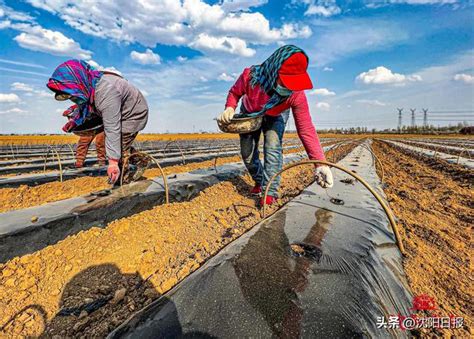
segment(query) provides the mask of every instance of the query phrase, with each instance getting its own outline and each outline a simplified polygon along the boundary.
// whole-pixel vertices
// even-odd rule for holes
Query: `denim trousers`
[[[240,134],[241,156],[246,167],[256,184],[260,185],[265,188],[266,184],[270,178],[282,168],[283,162],[283,152],[282,141],[287,121],[289,117],[289,110],[285,110],[278,116],[264,116],[261,128],[258,130],[250,133]],[[277,177],[272,183],[268,194],[272,196],[278,196],[278,190],[280,182],[280,177]],[[260,137],[263,132],[264,139],[263,148],[264,157],[263,166],[259,157],[260,153],[258,148]]]

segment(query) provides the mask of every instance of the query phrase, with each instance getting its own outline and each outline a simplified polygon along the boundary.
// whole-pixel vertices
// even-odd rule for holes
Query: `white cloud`
[[[383,50],[414,39],[413,34],[409,28],[400,24],[400,22],[383,20],[379,18],[358,18],[345,16],[340,19],[324,21],[318,20],[317,23],[318,34],[314,35],[311,39],[303,40],[297,43],[309,54],[317,57],[310,58],[310,66],[327,66],[341,59],[352,57],[359,54],[366,54],[375,51]],[[421,30],[418,34],[423,34]]]
[[[228,82],[233,81],[235,80],[235,76],[231,75],[228,74],[224,72],[219,75],[217,79],[222,81],[226,81]]]
[[[355,101],[358,103],[365,104],[373,106],[386,106],[386,103],[382,102],[378,100],[377,100],[360,99]]]
[[[258,7],[268,3],[268,0],[223,0],[222,3],[222,8],[226,11],[241,11],[239,10],[245,11],[249,10],[252,7]]]
[[[421,76],[416,74],[412,74],[407,76],[407,80],[410,81],[415,82],[422,81],[422,77]]]
[[[16,107],[14,108],[3,111],[0,111],[0,114],[21,114],[26,113],[28,112],[19,108]]]
[[[393,4],[403,4],[420,5],[424,5],[443,4],[453,4],[458,3],[458,0],[390,0],[389,2]]]
[[[38,64],[28,63],[5,59],[0,59],[0,63],[4,63],[14,65],[23,66],[27,67],[44,69],[47,67]]]
[[[84,59],[91,59],[92,52],[81,48],[80,44],[70,38],[66,37],[63,33],[44,28],[34,22],[34,18],[27,14],[16,11],[0,3],[0,17],[4,17],[2,22],[0,22],[0,29],[10,28],[22,32],[13,39],[22,47],[32,50],[59,56],[65,56],[76,57]]]
[[[98,70],[103,71],[107,71],[115,73],[119,75],[122,75],[122,72],[117,69],[113,66],[109,66],[105,67],[101,65],[94,60],[93,61],[92,59],[87,61],[90,65]]]
[[[316,104],[316,108],[323,110],[327,110],[326,111],[330,109],[330,104],[326,102],[319,102]]]
[[[144,65],[151,64],[160,64],[161,60],[159,55],[155,53],[150,49],[146,49],[145,53],[141,53],[136,51],[132,51],[130,54],[131,58],[136,62]]]
[[[304,13],[305,16],[317,15],[318,16],[328,17],[336,15],[341,13],[341,8],[337,4],[335,0],[292,0],[291,4],[302,4],[307,9]]]
[[[309,15],[318,15],[322,16],[327,17],[333,16],[341,13],[341,9],[336,5],[330,5],[326,6],[322,5],[311,4],[308,8],[304,14],[304,15],[308,16]]]
[[[15,82],[11,84],[10,88],[14,91],[32,92],[35,90],[31,86],[24,83],[19,82]]]
[[[468,74],[462,73],[458,74],[456,74],[453,78],[453,80],[463,82],[467,84],[471,84],[474,83],[474,76]]]
[[[248,57],[253,55],[252,50],[246,46],[250,44],[267,44],[289,39],[310,37],[311,31],[308,26],[291,23],[286,23],[279,28],[271,27],[268,19],[259,12],[232,12],[236,8],[246,9],[264,1],[236,1],[210,5],[201,0],[185,0],[181,1],[171,0],[131,2],[124,3],[111,0],[96,2],[85,0],[72,1],[68,0],[28,0],[33,6],[44,9],[58,16],[70,26],[87,34],[104,38],[131,43],[139,43],[147,47],[154,48],[158,43],[169,45],[187,46],[200,50],[210,52],[214,50]],[[228,43],[228,47],[221,47],[224,42]]]
[[[200,50],[209,51],[218,51],[225,52],[242,56],[247,57],[251,57],[257,52],[253,49],[247,47],[246,41],[238,38],[218,37],[214,37],[203,33],[198,36],[196,40],[189,45],[192,47]]]
[[[327,67],[327,66],[323,68],[323,71],[330,72],[334,71],[333,70],[333,68],[329,67]]]
[[[87,61],[91,66],[97,69],[99,69],[101,66],[94,60],[91,59]]]
[[[14,39],[21,47],[35,51],[37,51],[59,56],[65,56],[76,57],[87,60],[91,58],[92,52],[87,50],[82,49],[80,45],[72,39],[67,37],[60,32],[47,29],[37,26],[33,26],[26,24],[22,25],[18,24],[11,27],[13,28],[22,30],[23,32],[14,38]]]
[[[0,2],[0,18],[7,19],[7,21],[14,21],[27,22],[31,22],[33,19],[30,15],[24,12],[17,11],[13,9],[3,5]]]
[[[336,93],[325,88],[318,88],[320,89],[315,89],[309,92],[310,95],[329,96],[333,96],[337,94]]]
[[[11,93],[0,93],[0,103],[10,103],[19,102],[20,100],[20,99],[17,94]]]
[[[25,92],[25,95],[28,96],[45,97],[51,98],[52,96],[51,92],[46,91],[37,89],[30,85],[23,83],[19,82],[15,82],[11,84],[10,88],[12,91]]]
[[[187,57],[179,56],[178,55],[177,60],[178,62],[182,62],[181,63],[186,61],[187,60],[189,59]]]
[[[53,97],[51,92],[50,92],[43,90],[35,90],[34,93],[35,95],[40,97],[51,98]]]
[[[412,74],[414,75],[405,75],[393,72],[389,69],[383,66],[379,66],[366,72],[363,72],[356,77],[356,81],[358,81],[364,84],[403,84],[408,81],[413,82],[422,81],[421,75]]]

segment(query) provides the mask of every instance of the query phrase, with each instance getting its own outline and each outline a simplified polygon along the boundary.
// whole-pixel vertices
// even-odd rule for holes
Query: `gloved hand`
[[[322,165],[317,167],[315,171],[316,181],[321,187],[326,188],[331,188],[333,185],[333,176],[331,171],[329,167],[325,165]]]
[[[218,122],[226,124],[230,123],[231,120],[235,114],[235,109],[231,107],[227,107],[221,115],[217,118]]]
[[[109,179],[109,183],[112,184],[113,184],[119,179],[120,175],[120,171],[118,163],[120,161],[113,159],[109,159],[109,164],[107,170],[107,174]]]

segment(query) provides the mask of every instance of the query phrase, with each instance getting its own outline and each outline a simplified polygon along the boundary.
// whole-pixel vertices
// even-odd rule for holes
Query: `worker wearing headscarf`
[[[80,126],[98,117],[103,123],[103,128],[105,132],[105,140],[106,152],[109,163],[107,172],[111,182],[115,183],[120,175],[119,162],[133,151],[132,144],[140,130],[145,128],[148,117],[148,105],[142,93],[135,87],[119,75],[114,73],[98,71],[83,60],[68,60],[57,67],[48,82],[47,87],[54,92],[56,100],[65,100],[69,99],[78,105],[79,109],[70,117],[69,122],[62,128],[67,132],[72,132]]]
[[[293,45],[286,45],[279,48],[267,59],[260,65],[256,65],[246,68],[229,91],[225,111],[217,118],[220,123],[228,123],[234,118],[264,115],[261,129],[250,133],[240,134],[241,154],[244,162],[255,183],[251,191],[252,194],[260,194],[270,178],[282,168],[283,162],[282,140],[290,109],[292,110],[298,135],[301,140],[310,159],[317,160],[326,160],[311,118],[306,97],[304,91],[313,87],[311,80],[307,72],[308,58],[303,50]],[[332,173],[328,166],[317,166],[315,173],[317,182],[323,187],[332,187],[333,183]],[[261,204],[273,204],[278,197],[279,177],[271,185],[266,201],[261,200]],[[260,160],[258,147],[260,136],[263,132],[264,138],[264,161],[263,166]],[[240,99],[242,99],[240,114],[234,113]]]

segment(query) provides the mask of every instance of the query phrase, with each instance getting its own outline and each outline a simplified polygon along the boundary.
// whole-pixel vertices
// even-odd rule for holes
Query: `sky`
[[[428,123],[435,125],[455,124],[463,120],[474,124],[474,1],[448,0],[380,0],[376,1],[262,0],[87,0],[30,0],[20,1],[0,0],[0,133],[60,133],[65,120],[60,113],[72,103],[55,101],[52,94],[45,85],[57,65],[71,58],[84,59],[98,68],[116,70],[144,93],[150,108],[149,120],[145,133],[217,131],[216,123],[213,119],[223,111],[228,90],[244,68],[261,63],[277,48],[284,44],[294,44],[304,49],[310,58],[309,71],[315,89],[306,91],[312,118],[317,129],[358,126],[372,128],[395,128],[398,122],[397,108],[402,108],[403,125],[411,125],[410,108],[415,109],[416,124],[423,124],[423,108],[428,109]],[[294,128],[294,122],[290,119],[289,128]]]

